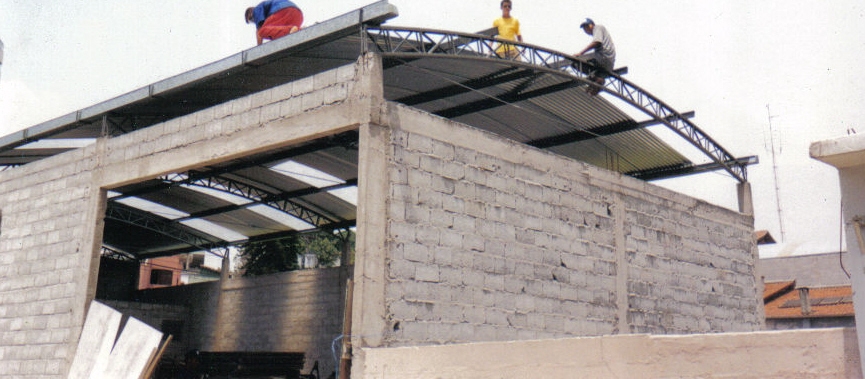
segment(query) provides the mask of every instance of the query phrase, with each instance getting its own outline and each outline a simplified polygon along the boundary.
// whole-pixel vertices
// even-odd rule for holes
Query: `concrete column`
[[[390,181],[388,171],[388,162],[390,158],[390,129],[378,123],[386,122],[386,106],[383,95],[382,67],[380,57],[372,54],[365,54],[358,62],[357,83],[348,101],[354,102],[358,108],[366,110],[370,122],[359,126],[358,181],[357,231],[352,295],[350,337],[352,349],[351,376],[364,378],[364,357],[361,347],[382,347],[389,326],[386,317],[385,291],[387,276],[387,199],[390,193]]]
[[[624,223],[626,216],[623,201],[620,194],[616,192],[613,213],[615,220],[616,265],[616,292],[617,322],[616,329],[618,334],[630,334],[630,328],[628,322],[629,303],[628,300],[628,264],[626,244],[625,240]]]
[[[845,231],[853,292],[854,307],[856,324],[860,326],[856,328],[858,346],[860,357],[865,357],[865,322],[865,255],[865,241],[860,241],[859,236],[865,232],[862,220],[865,220],[865,191],[861,191],[865,186],[865,135],[853,135],[832,140],[816,142],[811,145],[809,151],[811,157],[833,166],[839,170],[839,178],[841,193],[843,218],[845,222]],[[861,369],[865,373],[865,360],[860,360]]]
[[[743,182],[737,184],[737,191],[739,206],[739,212],[745,214],[752,215],[754,214],[754,210],[751,186],[749,182]]]

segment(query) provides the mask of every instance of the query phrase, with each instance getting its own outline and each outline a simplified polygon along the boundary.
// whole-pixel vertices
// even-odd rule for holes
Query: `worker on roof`
[[[588,62],[598,67],[588,74],[588,79],[599,85],[597,86],[591,86],[588,90],[589,94],[596,95],[600,90],[600,86],[603,85],[605,78],[613,71],[616,55],[615,46],[606,28],[602,25],[596,25],[591,18],[586,18],[580,26],[585,33],[593,37],[590,44],[574,56],[582,56]],[[585,54],[592,49],[593,53]]]
[[[502,12],[502,16],[494,20],[493,25],[497,30],[497,37],[501,39],[513,40],[522,42],[522,37],[520,31],[520,25],[518,20],[510,14],[512,7],[512,0],[502,0],[500,4],[500,8]],[[510,44],[502,43],[497,47],[496,52],[499,57],[506,58],[518,58],[519,52],[515,46]]]
[[[256,28],[257,45],[261,45],[264,40],[273,40],[295,32],[299,30],[303,22],[303,14],[299,7],[293,2],[288,0],[266,0],[253,7],[247,8],[245,12],[245,20],[247,24],[251,22],[255,24]]]

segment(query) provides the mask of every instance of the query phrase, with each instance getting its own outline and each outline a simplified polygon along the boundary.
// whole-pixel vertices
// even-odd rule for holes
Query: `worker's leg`
[[[269,39],[271,40],[285,36],[300,29],[303,22],[303,15],[300,9],[294,7],[290,7],[279,11],[267,18],[262,26],[258,31],[258,35],[263,39]]]

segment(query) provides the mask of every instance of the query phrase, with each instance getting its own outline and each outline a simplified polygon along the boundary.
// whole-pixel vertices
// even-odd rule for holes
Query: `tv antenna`
[[[778,219],[780,232],[781,242],[785,242],[785,234],[783,214],[781,204],[780,189],[778,177],[778,168],[776,155],[774,131],[772,124],[772,118],[775,117],[771,113],[769,104],[766,105],[768,117],[769,134],[772,162],[772,169],[774,182],[776,201]],[[780,148],[780,141],[779,143],[779,150]]]

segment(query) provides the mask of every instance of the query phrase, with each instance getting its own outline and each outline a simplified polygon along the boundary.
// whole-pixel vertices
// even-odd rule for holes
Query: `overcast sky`
[[[762,256],[838,252],[840,240],[840,196],[836,170],[807,156],[810,142],[846,136],[851,129],[865,134],[865,69],[865,2],[858,0],[814,1],[733,1],[661,0],[628,1],[516,0],[512,14],[520,20],[524,41],[567,53],[578,52],[591,41],[577,26],[587,16],[609,29],[618,49],[617,67],[628,66],[627,78],[680,112],[695,111],[694,123],[736,157],[758,156],[761,163],[748,169],[755,200],[755,227],[769,230],[779,244],[760,247]],[[90,1],[54,0],[47,2],[0,0],[0,39],[6,47],[0,73],[0,136],[61,116],[239,52],[255,46],[254,27],[243,22],[243,9],[256,3],[236,0],[202,0]],[[471,32],[487,29],[500,14],[498,0],[441,0],[437,1],[391,0],[401,15],[387,24]],[[736,181],[721,171],[657,183],[730,209],[737,209]],[[298,1],[307,27],[373,2],[356,0]]]

